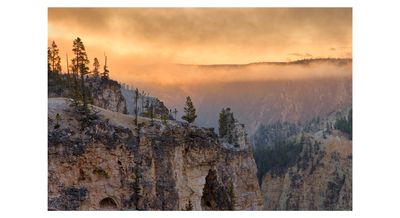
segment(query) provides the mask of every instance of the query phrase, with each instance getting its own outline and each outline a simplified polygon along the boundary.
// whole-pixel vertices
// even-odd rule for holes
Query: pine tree
[[[225,108],[223,108],[220,113],[219,116],[219,135],[221,138],[225,136],[227,132],[227,120]]]
[[[141,103],[141,113],[144,113],[144,104],[147,93],[145,93],[142,89],[141,95],[140,93]]]
[[[178,110],[175,108],[173,112],[175,120],[177,119],[177,116]]]
[[[51,72],[56,73],[61,73],[61,59],[59,55],[59,51],[58,47],[55,42],[56,41],[53,41],[51,46],[48,50],[49,59],[51,67]]]
[[[134,111],[135,115],[135,124],[137,127],[138,123],[138,107],[139,91],[137,87],[135,90],[134,103],[135,101],[135,107]]]
[[[92,72],[95,77],[99,77],[99,73],[100,75],[99,71],[100,65],[98,60],[95,56],[93,66],[94,67]]]
[[[70,67],[68,64],[69,59],[68,58],[68,53],[66,53],[66,62],[67,76],[67,87],[70,88],[71,86],[71,82],[70,75],[69,71]]]
[[[352,139],[352,109],[349,110],[351,111],[349,111],[347,119],[348,121],[347,126],[348,124],[348,132],[350,135],[350,139]]]
[[[104,66],[103,70],[104,68],[102,75],[102,79],[108,80],[109,78],[109,72],[107,64],[107,57],[105,54],[105,62]]]
[[[48,73],[52,72],[51,71],[51,54],[50,47],[48,47]]]
[[[72,51],[74,52],[76,58],[72,59],[72,62],[75,67],[74,68],[76,72],[75,73],[77,76],[79,72],[80,78],[80,93],[83,104],[83,108],[87,114],[88,110],[88,100],[87,93],[84,82],[85,75],[89,73],[89,69],[87,66],[89,63],[84,44],[83,43],[79,37],[77,37],[73,42],[73,47]]]
[[[70,66],[69,64],[68,72],[70,68],[72,71],[72,82],[70,79],[70,86],[69,84],[70,90],[69,96],[72,100],[72,104],[77,108],[82,101],[82,97],[81,95],[80,88],[78,78],[78,70],[77,66],[74,62],[74,60],[72,60],[72,64]],[[69,59],[67,54],[67,63]]]
[[[193,123],[197,117],[196,112],[196,110],[194,106],[190,97],[189,95],[186,99],[186,104],[184,108],[184,116],[181,118],[189,123]]]
[[[339,130],[345,133],[349,134],[350,139],[352,139],[352,109],[349,110],[347,117],[342,117],[336,120],[334,127]]]
[[[150,105],[150,114],[151,124],[155,123],[154,122],[154,109],[153,102],[151,102]]]

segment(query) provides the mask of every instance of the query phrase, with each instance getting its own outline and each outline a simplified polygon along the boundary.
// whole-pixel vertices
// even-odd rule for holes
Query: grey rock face
[[[124,108],[126,108],[126,102],[124,97],[121,91],[121,86],[116,81],[110,80],[105,80],[93,78],[86,82],[90,84],[90,86],[92,91],[93,103],[95,105],[102,108],[116,112],[124,112]]]
[[[139,93],[138,102],[137,101],[138,107],[137,105],[139,115],[144,115],[148,114],[151,108],[151,104],[153,106],[154,114],[155,118],[161,118],[161,115],[165,115],[169,116],[169,110],[164,104],[164,103],[157,98],[145,95],[142,94],[144,93]],[[124,97],[126,101],[127,109],[127,113],[133,115],[134,115],[134,111],[136,106],[135,101],[135,91],[126,87],[122,86],[121,88],[121,92]]]

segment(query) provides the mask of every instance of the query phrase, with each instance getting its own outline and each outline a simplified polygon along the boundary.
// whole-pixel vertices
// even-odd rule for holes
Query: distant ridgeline
[[[85,86],[88,90],[87,91],[89,98],[89,103],[112,111],[128,114],[134,114],[135,102],[135,91],[123,86],[114,80],[93,75],[87,75],[85,78]],[[71,98],[74,92],[73,87],[74,79],[72,75],[68,76],[67,74],[61,74],[53,72],[48,72],[48,97],[62,97]],[[171,120],[173,117],[170,113],[169,109],[158,98],[149,96],[143,91],[138,94],[138,115],[146,117],[150,117],[150,108],[152,108],[154,113],[154,118],[159,118],[166,117]],[[79,84],[80,78],[76,78]]]

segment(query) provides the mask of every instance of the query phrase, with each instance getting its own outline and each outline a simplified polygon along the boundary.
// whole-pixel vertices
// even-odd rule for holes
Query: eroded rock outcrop
[[[127,113],[127,108],[126,101],[121,91],[121,85],[117,82],[113,80],[107,80],[93,77],[87,80],[87,84],[88,83],[91,90],[93,100],[93,104],[99,107],[109,110],[122,113]]]
[[[257,210],[263,208],[262,197],[256,176],[256,166],[249,145],[240,145],[238,149],[230,149],[221,145],[216,135],[212,130],[185,125],[167,120],[166,124],[159,121],[151,122],[145,118],[140,118],[141,127],[139,132],[133,124],[133,117],[98,108],[100,119],[94,121],[92,125],[81,130],[77,117],[65,101],[65,99],[49,99],[48,165],[48,210],[180,210],[187,208],[190,203],[194,210]],[[248,143],[245,139],[242,143]]]

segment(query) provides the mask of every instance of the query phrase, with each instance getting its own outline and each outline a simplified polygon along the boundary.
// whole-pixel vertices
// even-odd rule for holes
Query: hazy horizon
[[[224,67],[217,67],[217,69],[203,68],[193,73],[203,75],[207,74],[210,80],[205,82],[187,83],[157,83],[158,80],[136,83],[127,83],[132,87],[142,89],[161,100],[171,109],[178,108],[178,119],[182,114],[186,96],[191,96],[198,113],[196,124],[206,127],[217,127],[219,113],[223,107],[230,107],[238,121],[245,124],[250,135],[262,123],[274,122],[279,120],[293,122],[308,120],[320,115],[325,115],[331,111],[351,105],[352,73],[352,62],[341,65],[329,63],[308,64],[308,65],[297,64],[293,66],[278,65],[271,68],[261,65],[255,68],[247,66],[230,69],[230,71],[226,71]],[[246,73],[252,74],[251,78],[247,75],[246,80],[239,76]],[[267,75],[272,73],[279,74],[272,79]],[[237,74],[225,79],[230,74]]]
[[[352,8],[346,8],[170,8],[48,8],[48,45],[54,40],[60,49],[61,62],[62,68],[66,68],[66,52],[72,57],[72,42],[76,37],[80,37],[85,45],[89,59],[91,68],[94,57],[98,58],[102,66],[104,62],[104,53],[107,53],[110,77],[123,82],[141,82],[130,79],[134,77],[144,77],[149,76],[147,80],[155,78],[164,82],[181,75],[168,74],[176,70],[176,64],[199,65],[232,64],[244,64],[258,62],[285,62],[308,58],[352,58]],[[150,73],[144,72],[149,67],[153,68]],[[154,71],[164,71],[156,75]]]

